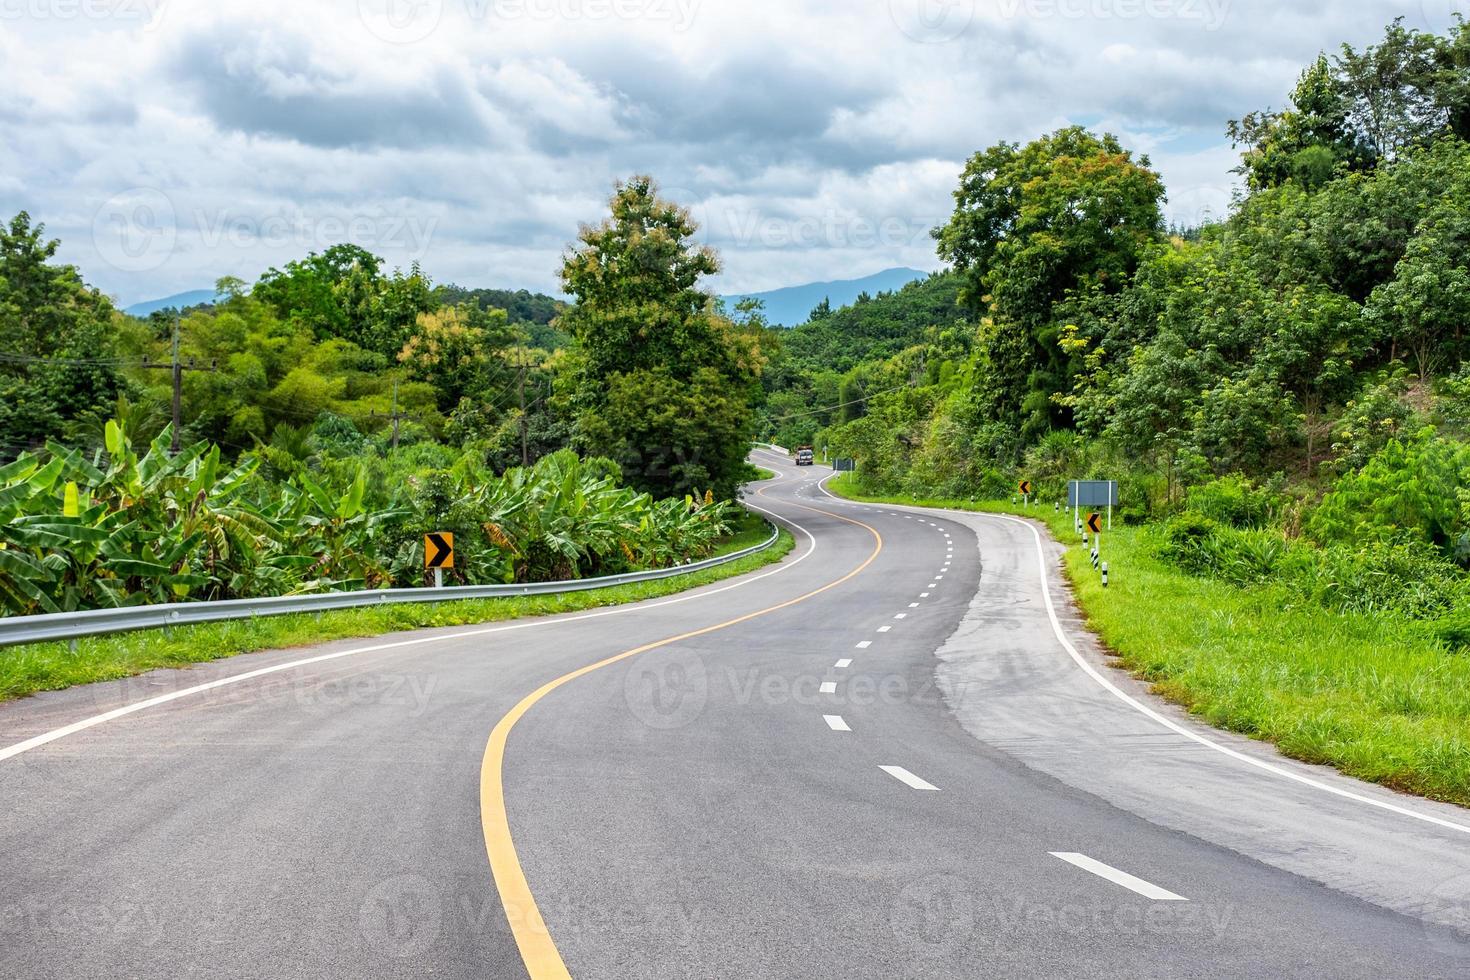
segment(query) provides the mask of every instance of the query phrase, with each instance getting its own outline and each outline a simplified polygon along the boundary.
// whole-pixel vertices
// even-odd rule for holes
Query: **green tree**
[[[574,405],[580,444],[592,453],[618,459],[630,484],[661,497],[713,488],[724,497],[734,494],[753,432],[753,405],[763,359],[755,330],[742,330],[716,313],[712,296],[701,288],[701,280],[720,271],[714,252],[695,243],[697,228],[686,210],[660,198],[653,179],[641,175],[619,185],[610,202],[611,216],[600,224],[583,228],[579,243],[566,254],[561,275],[563,287],[577,302],[560,320],[576,340]],[[654,392],[670,406],[658,409]]]
[[[963,173],[951,222],[935,232],[940,254],[965,278],[961,299],[990,313],[990,322],[984,330],[977,378],[992,417],[1018,426],[1028,442],[1071,419],[1054,397],[1072,388],[1070,357],[1059,346],[1062,327],[1054,318],[1054,308],[1072,293],[1097,287],[1114,293],[1126,287],[1145,252],[1162,238],[1162,182],[1145,157],[1137,161],[1110,135],[1099,137],[1073,126],[1021,147],[1003,142],[973,157]]]
[[[339,244],[277,269],[268,270],[253,289],[252,296],[272,306],[281,318],[306,324],[318,340],[340,338],[385,356],[394,356],[400,351],[419,315],[437,308],[430,282],[415,265],[407,274],[398,271],[383,276],[381,259],[365,249],[349,244]]]
[[[86,285],[75,267],[52,264],[60,242],[46,239],[44,224],[32,225],[29,213],[21,212],[6,226],[0,226],[0,459],[64,434],[70,423],[90,417],[97,407],[115,403],[125,387],[117,361],[114,322],[117,316],[107,297]]]
[[[1391,338],[1395,351],[1409,355],[1421,381],[1428,381],[1439,368],[1454,369],[1470,355],[1466,334],[1470,319],[1470,216],[1464,208],[1466,181],[1462,181],[1461,194],[1450,194],[1419,227],[1397,267],[1394,278],[1376,289],[1369,301],[1366,314]]]

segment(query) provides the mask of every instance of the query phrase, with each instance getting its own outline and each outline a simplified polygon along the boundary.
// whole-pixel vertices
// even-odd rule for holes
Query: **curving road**
[[[827,495],[816,472],[757,454],[780,478],[752,489],[751,500],[797,532],[797,552],[772,569],[669,599],[587,614],[259,655],[0,705],[0,970],[12,977],[1060,977],[1464,977],[1470,974],[1470,815],[1283,760],[1268,748],[1202,728],[1111,669],[1076,621],[1057,569],[1058,550],[1020,520],[851,504]]]

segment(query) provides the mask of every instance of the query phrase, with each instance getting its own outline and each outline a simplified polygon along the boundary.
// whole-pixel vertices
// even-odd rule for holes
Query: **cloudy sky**
[[[1114,132],[1166,175],[1171,218],[1192,222],[1229,206],[1234,155],[1222,134],[1226,120],[1281,101],[1307,59],[1342,42],[1371,43],[1393,17],[1441,31],[1470,0],[248,0],[0,0],[0,213],[32,212],[91,281],[126,303],[208,286],[225,274],[252,280],[265,268],[343,240],[357,242],[400,266],[418,260],[437,282],[554,290],[559,255],[581,222],[598,219],[617,177],[652,172],[672,197],[693,207],[725,261],[724,292],[866,275],[892,266],[937,267],[927,229],[944,219],[963,159],[979,148],[1077,123]]]

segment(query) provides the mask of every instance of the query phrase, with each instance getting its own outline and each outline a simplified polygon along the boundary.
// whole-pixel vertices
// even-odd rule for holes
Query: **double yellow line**
[[[481,817],[490,866],[515,940],[531,980],[570,980],[570,976],[534,898],[515,849],[506,806],[503,776],[507,741],[516,724],[527,712],[552,692],[577,679],[607,667],[657,649],[720,631],[795,606],[840,586],[860,575],[876,560],[883,549],[883,540],[876,528],[844,516],[800,504],[792,504],[801,509],[826,516],[866,529],[875,539],[875,549],[862,564],[841,578],[797,598],[721,623],[641,646],[561,676],[531,693],[502,718],[492,732],[481,765]]]

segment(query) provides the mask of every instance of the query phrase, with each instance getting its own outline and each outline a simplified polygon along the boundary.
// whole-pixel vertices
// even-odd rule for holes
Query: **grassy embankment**
[[[1054,513],[1052,501],[1026,511],[1012,504],[861,495],[846,476],[828,483],[834,492],[854,500],[1024,515],[1043,521],[1068,548],[1065,568],[1088,623],[1125,668],[1153,685],[1154,690],[1211,724],[1277,745],[1288,757],[1333,766],[1352,776],[1436,799],[1470,806],[1470,658],[1452,654],[1422,624],[1394,615],[1341,614],[1307,602],[1277,586],[1242,587],[1188,574],[1156,558],[1160,532],[1152,526],[1121,528],[1103,538],[1112,586],[1105,591],[1074,531],[1071,512]]]
[[[245,653],[290,648],[336,640],[369,637],[422,628],[463,626],[566,613],[635,602],[670,595],[750,572],[783,559],[794,547],[794,538],[785,530],[772,548],[724,566],[670,579],[566,594],[452,602],[432,605],[399,605],[202,625],[81,639],[74,652],[66,642],[0,649],[0,701],[92,682],[132,676],[154,669],[215,661]],[[761,543],[770,537],[771,527],[753,515],[747,515],[721,544],[718,554],[729,554]]]

